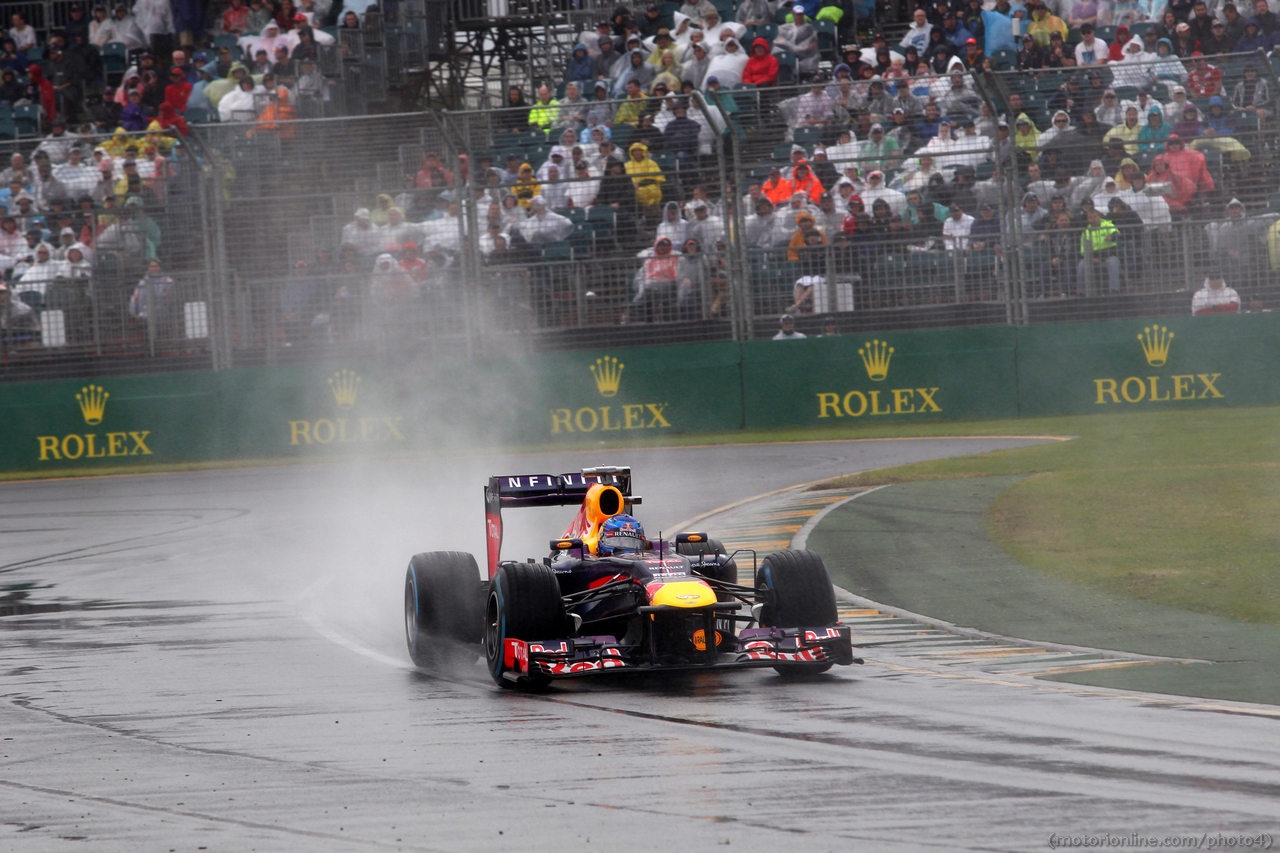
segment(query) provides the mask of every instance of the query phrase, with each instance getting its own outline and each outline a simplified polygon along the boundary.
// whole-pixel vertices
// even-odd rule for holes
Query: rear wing
[[[589,488],[596,483],[615,486],[625,499],[624,512],[630,513],[632,505],[641,504],[642,498],[631,495],[631,468],[617,466],[600,466],[581,469],[580,473],[491,476],[485,489],[485,514],[488,549],[488,572],[491,579],[497,572],[503,535],[502,508],[565,506],[581,505]]]

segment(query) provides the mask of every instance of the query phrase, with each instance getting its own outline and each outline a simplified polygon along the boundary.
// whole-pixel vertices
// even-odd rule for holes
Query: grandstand
[[[1256,25],[1234,40],[1191,11],[1197,39],[1117,5],[1083,21],[1069,8],[938,4],[909,27],[884,26],[851,5],[799,11],[758,0],[657,4],[623,15],[612,5],[459,1],[444,12],[423,0],[394,0],[358,13],[329,14],[309,0],[294,14],[219,5],[201,35],[128,11],[112,28],[99,49],[103,21],[81,32],[70,3],[23,4],[37,43],[7,65],[15,77],[0,87],[0,139],[6,152],[24,155],[1,176],[0,200],[17,227],[0,234],[8,291],[0,311],[0,370],[6,378],[274,363],[358,354],[576,347],[772,337],[783,312],[812,332],[833,316],[840,331],[1045,322],[1187,313],[1206,280],[1218,275],[1235,295],[1225,310],[1270,310],[1277,298],[1280,240],[1275,114],[1280,58]],[[237,29],[244,15],[259,15],[257,33]],[[64,226],[83,249],[70,261]],[[455,108],[402,111],[425,101]]]

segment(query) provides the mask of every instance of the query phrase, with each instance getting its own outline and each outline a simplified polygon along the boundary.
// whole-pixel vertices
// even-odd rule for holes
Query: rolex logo
[[[612,356],[606,356],[597,360],[590,368],[600,394],[607,398],[614,397],[618,392],[620,384],[621,374],[625,366]]]
[[[1143,333],[1136,336],[1148,364],[1156,367],[1163,366],[1166,362],[1174,333],[1168,331],[1166,327],[1159,326],[1145,327]]]
[[[887,376],[891,358],[895,350],[885,342],[873,340],[857,350],[862,359],[869,378],[874,381],[883,381]]]
[[[353,408],[356,402],[361,377],[353,371],[344,369],[337,372],[328,379],[329,386],[339,409],[346,410]]]
[[[97,425],[103,420],[106,403],[109,397],[109,393],[99,386],[90,384],[75,395],[86,424],[91,425]]]

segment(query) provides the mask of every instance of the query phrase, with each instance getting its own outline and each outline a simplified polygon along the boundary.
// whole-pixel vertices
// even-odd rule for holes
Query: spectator
[[[1188,76],[1187,87],[1191,96],[1205,98],[1221,94],[1222,88],[1222,72],[1217,66],[1211,65],[1201,52],[1196,51],[1193,55],[1192,70]]]
[[[1209,14],[1206,3],[1202,0],[1195,0],[1191,17],[1187,19],[1191,40],[1199,44],[1202,49],[1208,45],[1213,36],[1212,31],[1213,16]]]
[[[663,132],[662,150],[674,153],[683,169],[696,162],[699,151],[699,137],[702,127],[699,123],[687,117],[687,110],[683,102],[676,101],[673,109],[675,116],[666,127]]]
[[[1249,18],[1244,24],[1244,33],[1237,41],[1233,50],[1238,53],[1252,53],[1258,50],[1267,51],[1273,46],[1272,36],[1262,31],[1261,26],[1257,18]]]
[[[530,205],[530,215],[518,225],[519,232],[527,243],[537,244],[562,241],[572,232],[573,222],[565,217],[550,211],[544,197],[540,195],[533,198]]]
[[[1224,24],[1226,38],[1230,46],[1234,45],[1238,39],[1244,35],[1245,29],[1244,17],[1240,13],[1235,3],[1227,2],[1221,8],[1222,15],[1219,21]],[[1229,46],[1227,53],[1235,48]]]
[[[4,282],[0,280],[0,339],[7,343],[34,342],[41,331],[39,317],[36,311],[16,296]]]
[[[252,77],[245,75],[239,80],[238,87],[222,96],[218,103],[219,116],[222,122],[250,121],[256,118],[254,95],[255,85]],[[141,130],[145,128],[145,116],[141,116],[140,105],[137,114],[143,118],[143,127],[133,127],[124,119],[129,118],[135,125],[138,119],[130,115],[130,107],[126,106],[122,114],[122,126],[129,130]],[[138,104],[140,100],[136,93],[130,93],[130,105]]]
[[[1118,250],[1119,233],[1111,221],[1104,218],[1101,212],[1094,208],[1087,211],[1087,225],[1080,236],[1080,253],[1082,257],[1078,264],[1077,285],[1079,295],[1092,295],[1095,291],[1095,281],[1105,266],[1111,293],[1120,293],[1119,279],[1120,265]]]
[[[794,319],[791,314],[783,314],[780,318],[780,331],[771,340],[784,340],[803,339],[807,336],[795,330]],[[923,16],[923,11],[917,10],[918,15]]]
[[[1216,270],[1205,278],[1203,286],[1194,294],[1191,309],[1193,316],[1224,313],[1241,313],[1241,300],[1236,290],[1226,286],[1223,274]]]
[[[1260,79],[1256,64],[1250,64],[1245,67],[1242,80],[1235,85],[1231,98],[1231,104],[1235,109],[1251,113],[1261,120],[1271,114],[1270,106],[1269,89],[1265,80]]]
[[[137,23],[153,50],[162,50],[171,44],[171,38],[175,34],[172,10],[169,0],[135,0],[132,11]]]
[[[748,59],[743,53],[737,39],[731,38],[725,42],[723,53],[713,54],[708,64],[706,75],[706,84],[709,89],[713,79],[723,88],[732,88],[741,84]]]
[[[53,171],[54,175],[67,190],[69,196],[81,196],[92,191],[98,180],[98,172],[90,166],[83,162],[83,149],[78,145],[70,147],[67,162],[57,166]]]
[[[231,0],[230,5],[224,12],[220,19],[222,32],[242,36],[249,34],[249,9],[243,0]]]
[[[1153,75],[1151,64],[1154,56],[1146,52],[1141,39],[1134,37],[1123,46],[1123,55],[1120,61],[1111,63],[1114,86],[1122,86],[1143,87],[1151,81]],[[1118,98],[1114,104],[1102,106],[1120,107]],[[1108,121],[1107,123],[1115,125],[1119,121]],[[1100,114],[1100,121],[1107,121]]]
[[[638,48],[628,51],[621,73],[616,76],[613,88],[613,94],[614,98],[632,97],[628,84],[635,83],[641,93],[649,92],[654,80],[657,75],[657,71],[653,65],[647,63],[645,53]],[[541,99],[542,90],[538,93]],[[531,112],[531,124],[533,119]]]
[[[579,161],[574,164],[573,171],[574,180],[569,184],[566,193],[569,206],[581,209],[595,205],[600,184],[599,180],[593,178],[590,168],[585,161]]]
[[[820,58],[817,32],[814,26],[806,19],[804,6],[798,5],[793,6],[788,23],[781,24],[773,44],[773,52],[789,51],[796,56],[798,64],[798,74],[807,75],[817,72]]]
[[[631,144],[628,150],[630,156],[625,165],[625,171],[631,178],[635,188],[636,200],[641,212],[649,219],[656,219],[659,206],[662,200],[662,183],[666,180],[657,163],[648,157],[648,147],[639,142]]]
[[[11,17],[11,26],[7,35],[14,40],[17,50],[23,52],[37,45],[37,35],[35,29],[27,23],[22,13],[14,13]]]
[[[777,57],[770,52],[770,45],[765,39],[757,37],[752,44],[751,55],[745,64],[742,76],[742,83],[758,86],[773,86],[778,84],[779,63]]]
[[[1204,154],[1193,149],[1187,149],[1183,140],[1172,133],[1166,140],[1164,158],[1168,162],[1170,172],[1182,180],[1187,188],[1193,187],[1195,193],[1207,194],[1215,189],[1214,181],[1207,168]],[[1194,197],[1180,194],[1175,186],[1175,195],[1184,206]]]
[[[372,257],[383,246],[383,237],[382,228],[373,224],[370,212],[366,207],[355,210],[353,221],[344,226],[341,235],[341,244],[353,247],[362,256]]]
[[[1065,22],[1051,13],[1041,0],[1031,0],[1027,5],[1033,19],[1027,26],[1027,32],[1041,48],[1049,48],[1052,33],[1058,33],[1064,40],[1068,33],[1068,28]]]
[[[1259,240],[1256,225],[1247,219],[1244,206],[1238,199],[1232,198],[1226,207],[1226,217],[1224,221],[1211,223],[1205,227],[1209,237],[1211,254],[1216,261],[1224,265],[1226,272],[1233,280],[1252,285],[1258,270],[1257,248]]]
[[[953,203],[949,207],[947,220],[943,223],[942,233],[945,247],[948,251],[963,251],[969,249],[969,235],[975,220],[972,216],[965,213],[961,204]]]
[[[176,65],[169,70],[169,82],[165,89],[164,102],[172,106],[176,112],[184,112],[187,108],[188,101],[193,87],[187,80],[183,70]]]
[[[775,212],[774,204],[765,196],[756,200],[755,213],[746,219],[745,228],[747,241],[750,247],[765,249],[788,244],[792,233],[783,217]]]
[[[1187,104],[1183,110],[1183,116],[1171,127],[1171,134],[1176,134],[1183,138],[1193,138],[1200,135],[1200,124],[1198,110],[1194,104]]]
[[[933,29],[933,25],[928,23],[925,11],[918,7],[913,13],[912,22],[907,32],[898,45],[904,48],[909,47],[915,47],[917,51],[923,53],[929,46],[931,39],[930,34]]]
[[[633,301],[640,319],[651,322],[674,319],[680,258],[673,248],[672,239],[659,235],[651,249],[641,253],[641,257],[646,259],[636,277],[636,292]]]
[[[70,269],[66,262],[53,259],[53,251],[50,245],[42,242],[35,249],[36,262],[23,272],[14,285],[14,294],[32,291],[38,293],[43,297],[58,277],[70,277]]]
[[[1141,129],[1138,138],[1140,151],[1144,153],[1161,151],[1170,134],[1170,128],[1164,124],[1164,111],[1158,107],[1153,107],[1148,114],[1147,125]]]
[[[103,47],[110,42],[121,42],[130,50],[140,50],[148,47],[148,40],[135,18],[124,3],[118,3],[115,7],[111,18],[99,28],[97,37],[102,41],[95,41],[96,46]]]
[[[503,111],[496,116],[496,123],[499,130],[516,131],[527,129],[529,122],[529,107],[519,86],[510,86],[507,98]]]

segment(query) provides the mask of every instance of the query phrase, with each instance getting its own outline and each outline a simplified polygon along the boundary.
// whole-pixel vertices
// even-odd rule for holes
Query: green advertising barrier
[[[1021,416],[1031,416],[1221,405],[1262,405],[1280,402],[1280,379],[1275,366],[1280,363],[1280,316],[1270,313],[1241,314],[1023,327],[1018,332],[1018,390]]]
[[[740,346],[731,342],[593,352],[589,351],[547,355],[540,358],[543,432],[530,438],[561,440],[659,434],[666,432],[699,432],[733,430],[743,427]]]
[[[753,427],[836,424],[888,420],[1005,418],[1018,416],[1015,358],[1017,334],[1013,326],[882,333],[801,340],[757,341],[744,344],[742,362],[746,426]]]
[[[478,359],[446,359],[388,366],[345,363],[0,385],[0,471],[51,471],[144,464],[275,458],[317,458],[499,442],[564,443],[737,429],[929,419],[984,419],[1133,410],[1146,407],[1280,404],[1280,315],[1252,315],[879,333],[799,340],[719,343]]]

